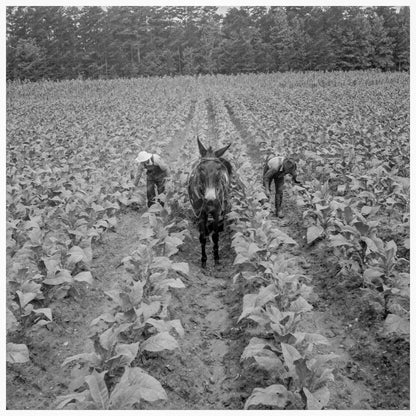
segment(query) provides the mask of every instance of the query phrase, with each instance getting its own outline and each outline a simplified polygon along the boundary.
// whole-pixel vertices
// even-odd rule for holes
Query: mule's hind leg
[[[201,246],[201,267],[205,269],[206,265],[207,258],[205,246],[206,246],[206,229],[207,215],[203,213],[201,216],[199,223],[199,234],[200,232],[199,238]]]
[[[212,235],[213,243],[213,252],[215,265],[219,265],[220,264],[219,257],[219,228],[220,230],[219,223],[219,218],[218,214],[214,214],[213,229],[213,237]]]

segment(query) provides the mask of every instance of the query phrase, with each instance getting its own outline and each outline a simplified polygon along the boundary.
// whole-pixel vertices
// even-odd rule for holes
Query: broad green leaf
[[[160,311],[161,307],[161,303],[159,301],[155,301],[150,304],[147,304],[143,302],[139,308],[134,311],[136,311],[136,315],[139,316],[143,315],[143,320],[145,321],[149,318],[157,315]]]
[[[88,363],[92,366],[97,367],[100,365],[100,357],[95,353],[82,353],[73,356],[67,357],[61,365],[63,367],[68,364],[74,361],[78,361]]]
[[[180,238],[168,235],[165,239],[164,241],[165,245],[165,250],[164,254],[168,257],[169,257],[178,252],[178,247],[183,244],[183,242]]]
[[[315,382],[315,386],[321,386],[326,385],[330,382],[334,382],[334,376],[331,368],[324,368],[323,371],[321,367],[320,371],[322,371],[320,375],[316,380]]]
[[[189,267],[188,263],[184,262],[180,262],[176,263],[172,263],[171,268],[172,266],[172,269],[178,272],[180,272],[186,275],[189,275]]]
[[[129,366],[134,359],[136,358],[139,348],[140,341],[135,343],[128,344],[118,343],[116,346],[114,351],[117,357],[117,355],[118,355],[122,356],[122,360],[120,361],[120,365],[123,366]]]
[[[368,268],[364,271],[363,275],[364,281],[367,283],[376,283],[384,274],[385,273],[381,270],[373,268]]]
[[[256,307],[260,307],[265,305],[268,302],[274,299],[278,294],[277,288],[273,283],[269,285],[261,288],[259,292],[256,297],[255,304]]]
[[[22,292],[31,292],[39,294],[37,295],[42,295],[41,289],[42,285],[32,280],[27,280],[21,284],[21,288]],[[33,279],[39,279],[39,280],[43,279],[43,276],[39,274],[39,275],[34,276]],[[37,298],[40,299],[40,297]]]
[[[250,396],[245,403],[244,409],[248,409],[253,406],[260,405],[269,406],[280,409],[284,409],[287,403],[288,397],[288,391],[283,385],[275,384],[265,388],[255,388]]]
[[[183,338],[185,331],[184,333],[184,329],[179,319],[175,319],[168,322],[175,330],[181,338],[182,336]]]
[[[23,308],[34,299],[37,297],[37,293],[24,293],[19,290],[17,290],[16,293],[18,295],[19,301],[20,306]]]
[[[115,387],[110,397],[110,409],[116,410],[121,409],[130,409],[134,404],[138,403],[142,400],[153,402],[159,400],[167,400],[167,396],[159,381],[154,378],[138,367],[126,367],[122,377]]]
[[[387,336],[395,334],[399,336],[404,334],[405,336],[410,335],[410,321],[407,319],[397,315],[393,314],[388,314],[383,326],[383,331],[382,329],[381,335],[387,337]]]
[[[18,329],[19,325],[19,324],[13,313],[7,308],[6,309],[6,328],[7,332],[14,332]]]
[[[267,345],[266,341],[260,338],[254,337],[252,337],[249,342],[249,343],[245,348],[241,356],[240,361],[253,357],[263,350]]]
[[[243,298],[243,310],[237,321],[238,322],[250,314],[254,309],[255,311],[255,303],[257,298],[257,294],[245,294]]]
[[[34,312],[38,314],[42,314],[44,315],[49,319],[47,320],[52,321],[52,310],[49,308],[41,308],[37,309],[33,309],[33,313]]]
[[[349,241],[341,234],[335,234],[337,235],[332,235],[329,237],[330,241],[329,245],[333,247],[344,246],[351,247],[354,245]]]
[[[80,282],[84,282],[91,285],[93,284],[93,279],[92,275],[90,271],[84,271],[77,274],[77,275],[73,277],[73,279]]]
[[[297,242],[284,232],[281,230],[276,228],[276,229],[273,230],[273,236],[277,238],[281,243],[285,244],[296,245],[297,247],[298,243]]]
[[[308,368],[307,361],[305,358],[302,358],[295,360],[294,363],[298,380],[298,384],[301,386],[308,386],[312,384],[313,372]]]
[[[159,286],[164,287],[180,288],[184,288],[186,287],[182,281],[182,280],[178,278],[179,279],[167,279],[161,280],[163,281],[159,283]]]
[[[344,217],[346,221],[347,224],[351,224],[352,221],[354,217],[354,214],[350,206],[346,206],[344,209]]]
[[[154,236],[155,233],[153,229],[149,227],[143,227],[138,230],[138,235],[140,240],[144,240],[149,239]]]
[[[315,344],[313,345],[320,344],[329,345],[330,343],[327,338],[320,334],[316,333],[295,332],[293,335],[296,337],[297,343],[299,343],[303,341],[305,341],[308,343]]]
[[[329,389],[325,386],[318,390],[317,390],[313,393],[312,393],[305,387],[304,386],[303,391],[307,399],[307,410],[320,410],[324,408],[328,403],[329,402],[330,394]]]
[[[36,227],[27,233],[30,240],[32,243],[33,244],[41,246],[42,244],[43,233],[41,229]]]
[[[248,255],[250,259],[256,252],[257,252],[261,250],[255,243],[250,243],[248,247]]]
[[[143,296],[143,291],[145,284],[145,282],[139,281],[133,283],[133,287],[131,288],[130,297],[131,298],[134,305],[138,305],[142,300]]]
[[[392,263],[395,256],[396,256],[397,250],[397,246],[394,240],[390,240],[390,241],[386,243],[385,247],[385,251],[387,255],[386,261],[388,265],[389,264]]]
[[[306,301],[302,296],[299,296],[295,301],[291,302],[290,306],[289,306],[288,310],[297,313],[304,313],[312,310],[313,306]]]
[[[54,256],[46,257],[46,256],[41,259],[45,265],[45,266],[47,270],[47,276],[49,277],[53,277],[57,271],[57,270],[61,269],[61,263],[60,259],[61,255],[59,251],[53,255]]]
[[[109,394],[104,378],[107,371],[104,371],[100,373],[94,370],[91,375],[86,376],[85,380],[89,387],[90,394],[94,401],[99,407],[99,408],[104,410],[108,409]]]
[[[166,350],[172,350],[179,347],[177,341],[167,332],[163,332],[150,337],[146,340],[140,345],[141,350],[156,352]]]
[[[88,253],[82,248],[78,246],[73,246],[68,252],[69,257],[68,258],[68,262],[70,265],[74,265],[79,262],[81,262],[81,261],[87,265],[90,265],[90,261]]]
[[[172,329],[175,329],[179,336],[183,337],[184,333],[184,330],[181,323],[178,319],[169,321],[166,321],[162,319],[156,319],[150,318],[146,320],[146,324],[147,323],[151,325],[159,332],[168,332]]]
[[[379,252],[379,248],[377,246],[375,241],[373,241],[373,239],[366,237],[361,237],[361,240],[365,242],[367,246],[366,253],[366,255],[368,255],[372,252],[377,253]]]
[[[279,357],[272,351],[268,349],[264,349],[253,357],[254,358],[258,366],[272,374],[278,374],[280,379],[283,379],[286,372],[284,368],[283,364]]]
[[[307,243],[310,244],[316,240],[317,239],[323,236],[324,230],[321,226],[313,225],[307,228]]]
[[[281,343],[282,351],[284,358],[284,364],[288,367],[289,371],[292,375],[296,375],[296,369],[294,363],[297,360],[302,358],[300,354],[296,348],[291,345],[285,343]]]
[[[66,395],[62,396],[58,396],[55,403],[56,409],[60,410],[64,408],[65,406],[73,401],[83,402],[87,400],[90,394],[88,390],[86,390],[80,393],[73,393]]]
[[[333,353],[328,353],[330,354],[319,354],[314,356],[314,360],[315,364],[310,364],[310,368],[318,368],[322,367],[329,361],[331,361],[339,358],[339,356]]]
[[[242,264],[249,261],[250,260],[247,256],[240,253],[235,257],[233,264],[234,265]]]
[[[118,337],[119,334],[127,330],[132,324],[130,323],[125,323],[118,326],[115,326],[111,327],[107,330],[102,333],[99,338],[101,346],[108,351],[112,350],[111,349],[117,341]]]
[[[372,211],[373,207],[371,206],[362,206],[361,211],[362,214],[365,215],[369,215]]]
[[[169,258],[165,257],[155,257],[153,260],[152,264],[150,266],[151,269],[170,269],[172,266],[172,262]]]
[[[368,225],[363,223],[364,222],[358,221],[353,224],[356,229],[357,229],[360,234],[360,235],[365,236],[367,235],[370,228]]]
[[[73,278],[69,270],[64,269],[60,269],[56,274],[55,277],[49,278],[43,280],[43,283],[49,285],[57,285],[67,283],[73,283]]]
[[[337,195],[344,195],[346,191],[346,184],[340,184],[339,186],[338,184],[337,191]]]
[[[68,387],[69,391],[75,391],[79,389],[85,382],[85,377],[90,374],[90,370],[89,366],[85,365],[76,364],[71,370],[70,375],[70,381]]]
[[[15,363],[24,363],[30,360],[29,355],[29,351],[26,345],[24,344],[7,343],[6,348],[6,361],[14,364]]]
[[[111,313],[107,312],[100,315],[100,316],[91,321],[90,326],[93,326],[100,322],[102,320],[108,323],[112,323],[116,322],[116,319]]]

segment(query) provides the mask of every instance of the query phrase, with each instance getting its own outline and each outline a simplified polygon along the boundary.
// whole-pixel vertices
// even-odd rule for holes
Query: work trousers
[[[153,205],[156,201],[156,194],[160,194],[165,192],[165,187],[166,177],[160,175],[156,177],[152,175],[148,175],[147,178],[147,206],[149,207]],[[164,203],[160,201],[160,203],[163,207]]]

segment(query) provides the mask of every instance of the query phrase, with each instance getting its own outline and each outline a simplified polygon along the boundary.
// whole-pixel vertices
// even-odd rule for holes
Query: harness
[[[196,172],[204,161],[215,161],[221,164],[221,166],[225,169],[228,181],[229,179],[228,170],[224,163],[217,157],[202,157],[199,162],[193,169],[190,174],[188,180],[188,189],[191,189],[191,183],[192,179],[196,177]],[[198,213],[194,208],[191,197],[191,207],[194,214],[199,219],[203,211],[207,207],[207,203],[204,197],[200,192],[199,187],[195,188],[197,189],[192,188],[192,191],[196,193],[199,198],[202,202],[201,208],[200,208]],[[217,200],[220,204],[221,213],[225,212],[226,204],[226,195],[222,198],[218,198]],[[225,183],[223,189],[226,190]]]

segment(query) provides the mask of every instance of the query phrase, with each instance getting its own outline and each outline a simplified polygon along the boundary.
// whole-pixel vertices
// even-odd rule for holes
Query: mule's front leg
[[[199,234],[200,232],[199,238],[201,246],[201,267],[204,268],[206,267],[207,256],[205,246],[206,248],[206,226],[207,216],[203,215],[199,223]]]
[[[213,243],[213,252],[215,265],[220,265],[219,258],[219,218],[218,214],[216,214],[212,217],[214,217],[213,228],[213,237],[212,235]]]

